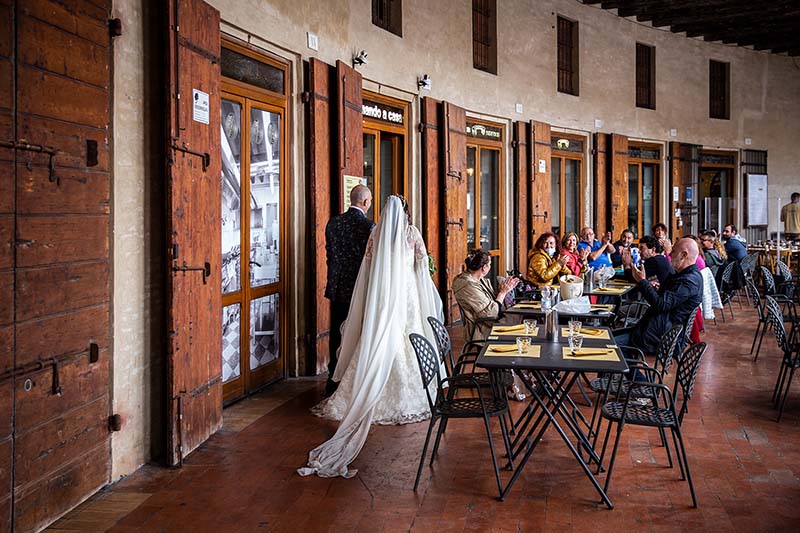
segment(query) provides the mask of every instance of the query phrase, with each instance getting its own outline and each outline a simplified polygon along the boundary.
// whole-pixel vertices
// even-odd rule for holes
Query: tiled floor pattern
[[[314,418],[307,410],[321,398],[324,382],[287,382],[226,411],[226,427],[187,458],[181,471],[148,466],[103,491],[54,525],[61,531],[116,531],[566,531],[660,531],[689,530],[740,531],[797,531],[800,514],[800,386],[794,386],[781,424],[776,424],[770,398],[779,362],[774,340],[766,341],[756,365],[748,354],[753,330],[753,312],[735,308],[736,320],[715,326],[709,322],[704,338],[713,344],[702,365],[695,394],[683,426],[700,507],[692,510],[687,483],[680,481],[677,469],[669,469],[655,429],[625,428],[610,495],[616,506],[612,512],[599,505],[597,495],[557,435],[549,431],[506,501],[498,503],[482,422],[452,421],[433,469],[425,468],[418,494],[411,490],[427,424],[375,427],[354,466],[360,470],[355,479],[300,478],[294,470],[305,462],[308,451],[334,433],[335,423]],[[96,512],[96,506],[113,497],[124,503],[115,522]],[[98,520],[90,523],[86,513],[92,511]],[[70,527],[83,516],[82,528]]]

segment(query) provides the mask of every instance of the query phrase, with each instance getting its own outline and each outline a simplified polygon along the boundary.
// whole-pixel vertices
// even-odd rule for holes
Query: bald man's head
[[[356,185],[350,192],[350,204],[356,206],[367,212],[372,202],[372,194],[369,188],[363,185]]]
[[[696,263],[699,251],[696,241],[691,238],[681,238],[674,246],[671,253],[671,264],[675,271],[679,272],[688,267]]]

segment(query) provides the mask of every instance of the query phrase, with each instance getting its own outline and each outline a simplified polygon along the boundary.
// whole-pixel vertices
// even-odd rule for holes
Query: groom
[[[347,316],[354,288],[369,236],[374,224],[365,216],[372,203],[372,194],[365,185],[358,185],[350,191],[350,208],[344,213],[333,217],[326,226],[326,245],[328,276],[325,297],[331,300],[331,319],[329,343],[330,353],[328,369],[329,374],[326,386],[326,395],[330,396],[335,391],[338,384],[332,380],[337,362],[337,351],[341,343],[341,327]]]

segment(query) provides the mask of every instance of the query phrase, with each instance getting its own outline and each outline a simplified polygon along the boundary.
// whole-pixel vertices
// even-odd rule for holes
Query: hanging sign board
[[[466,129],[466,133],[468,137],[474,138],[496,140],[502,140],[502,128],[488,125],[467,122]]]
[[[404,122],[404,111],[403,109],[391,106],[381,103],[364,99],[362,105],[362,113],[363,117],[389,123],[402,125]]]
[[[767,174],[746,174],[747,192],[747,209],[745,212],[747,227],[758,226],[768,226],[768,203],[767,205],[768,178]]]
[[[209,101],[209,94],[193,88],[193,120],[205,124],[209,124],[209,112],[210,108]]]
[[[350,193],[355,186],[360,185],[366,185],[366,179],[358,176],[344,175],[343,178],[343,210],[346,211],[351,207],[350,199]]]

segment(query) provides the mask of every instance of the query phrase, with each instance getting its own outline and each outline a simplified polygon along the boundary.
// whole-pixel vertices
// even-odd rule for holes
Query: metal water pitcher
[[[545,316],[545,320],[546,340],[554,342],[558,342],[559,335],[558,328],[558,313],[555,309],[551,309]]]

